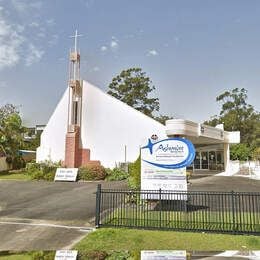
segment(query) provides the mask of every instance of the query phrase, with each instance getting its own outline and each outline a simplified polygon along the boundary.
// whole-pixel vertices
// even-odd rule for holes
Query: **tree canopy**
[[[145,72],[143,72],[141,68],[129,68],[131,69],[124,70],[118,75],[112,79],[112,81],[109,85],[109,89],[107,93],[111,95],[132,107],[143,113],[148,116],[153,117],[153,113],[159,110],[159,99],[155,97],[150,97],[151,92],[155,90],[155,88],[152,83],[149,77],[147,77]]]
[[[255,110],[253,106],[247,102],[248,97],[247,94],[247,90],[243,88],[241,89],[235,88],[225,92],[216,97],[217,102],[221,103],[221,109],[219,115],[214,116],[211,120],[204,122],[210,125],[215,126],[220,123],[224,123],[225,130],[232,131],[240,131],[241,142],[242,146],[233,146],[233,151],[231,151],[231,157],[233,153],[235,157],[239,157],[239,153],[243,159],[248,152],[245,147],[249,148],[250,152],[260,146],[260,116],[259,112]]]
[[[152,82],[149,77],[147,77],[145,72],[143,72],[141,68],[130,68],[123,71],[115,77],[112,80],[108,87],[109,89],[107,93],[111,95],[132,107],[150,117],[163,124],[165,124],[165,121],[173,118],[172,116],[164,115],[158,113],[160,106],[159,99],[156,97],[152,97],[150,96],[155,89],[155,86],[152,85]]]
[[[8,104],[0,108],[0,153],[6,156],[15,157],[17,156],[18,152],[18,150],[22,147],[23,143],[23,134],[25,130],[25,129],[22,125],[22,121],[17,108],[13,105],[12,104]]]
[[[258,146],[260,145],[260,116],[259,112],[255,111],[254,107],[247,103],[247,90],[243,88],[241,89],[236,88],[230,91],[226,91],[217,97],[216,100],[222,104],[220,115],[215,117],[215,118],[207,123],[214,125],[220,123],[224,123],[225,129],[229,131],[240,131],[241,137],[241,142],[251,146],[251,145]]]

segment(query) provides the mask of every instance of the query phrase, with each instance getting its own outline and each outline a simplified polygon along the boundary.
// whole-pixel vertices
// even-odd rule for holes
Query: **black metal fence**
[[[182,192],[164,191],[160,190],[156,191],[113,190],[109,189],[102,189],[100,184],[97,189],[96,198],[96,226],[144,228],[151,229],[215,232],[239,234],[251,234],[260,235],[260,193],[240,192],[218,192],[194,191]]]

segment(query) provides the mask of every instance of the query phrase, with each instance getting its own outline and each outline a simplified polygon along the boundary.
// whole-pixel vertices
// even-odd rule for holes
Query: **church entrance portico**
[[[224,130],[224,126],[220,125],[213,127],[198,123],[186,120],[180,119],[172,119],[166,121],[166,133],[168,137],[181,136],[190,140],[194,145],[196,149],[196,155],[193,164],[188,168],[194,171],[229,171],[230,167],[230,144],[240,143],[240,132],[229,132]]]

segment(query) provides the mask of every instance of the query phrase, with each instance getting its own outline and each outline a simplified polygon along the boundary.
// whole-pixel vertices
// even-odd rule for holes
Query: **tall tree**
[[[12,105],[8,104],[0,108],[0,153],[6,156],[8,156],[14,158],[18,156],[18,150],[22,147],[23,143],[23,134],[25,130],[25,129],[22,125],[22,121],[17,108]]]
[[[168,119],[169,120],[174,118],[171,116],[164,115],[160,115],[156,117],[153,118],[157,121],[160,122],[160,123],[165,125],[165,123]]]
[[[241,89],[235,88],[229,91],[226,91],[218,96],[217,95],[216,101],[222,103],[221,110],[219,116],[214,116],[211,120],[206,122],[207,123],[213,126],[220,123],[224,123],[225,130],[232,131],[240,131],[241,141],[244,144],[252,150],[260,146],[260,116],[259,112],[255,110],[253,106],[247,103],[247,90],[243,88]]]
[[[15,113],[19,114],[19,110],[18,109],[15,105],[11,104],[7,104],[1,107],[0,108],[0,124],[2,121],[3,120],[9,116],[7,115],[15,114]]]
[[[109,89],[107,93],[111,95],[125,103],[141,112],[150,117],[154,117],[153,113],[159,111],[159,98],[154,98],[149,96],[155,89],[149,77],[147,77],[145,72],[143,72],[141,68],[129,68],[131,69],[124,70],[117,76],[113,78],[109,86]]]

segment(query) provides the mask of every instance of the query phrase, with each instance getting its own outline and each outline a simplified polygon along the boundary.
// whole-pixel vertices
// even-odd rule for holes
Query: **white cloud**
[[[108,48],[105,46],[101,46],[100,50],[103,52],[107,51]]]
[[[40,32],[36,34],[39,38],[44,38],[46,36],[44,32]]]
[[[49,46],[53,46],[57,44],[59,37],[57,34],[53,34],[55,35],[52,35],[51,40],[48,41]]]
[[[17,26],[12,25],[7,22],[0,14],[0,69],[2,69],[6,67],[12,67],[18,63],[20,59],[20,56],[19,52],[20,48],[25,40],[23,36],[19,33],[19,30],[17,30]]]
[[[39,27],[39,23],[37,22],[32,22],[28,25],[31,27],[39,28],[37,27]]]
[[[15,23],[10,20],[10,16],[7,16],[4,8],[0,8],[0,70],[7,68],[11,68],[19,63],[24,62],[27,67],[34,63],[40,61],[44,53],[45,52],[33,43],[34,39],[30,39],[28,28],[36,27],[39,25],[37,22],[33,22],[28,26],[21,24]],[[11,2],[14,6],[17,12],[22,12],[26,10],[28,4],[30,8],[40,8],[42,2],[38,1],[33,1],[35,2],[24,0],[19,1],[17,0],[11,0]]]
[[[118,42],[116,40],[112,39],[112,41],[110,43],[111,50],[117,50],[119,46]]]
[[[29,6],[32,8],[39,9],[41,9],[43,4],[42,1],[35,1],[33,2],[30,0]]]
[[[52,17],[51,19],[46,20],[46,24],[49,26],[51,26],[55,25],[55,21]]]
[[[178,42],[179,44],[180,39],[177,35],[176,37],[175,35],[174,40],[177,46]]]
[[[147,54],[147,56],[157,56],[158,54],[158,52],[154,49],[150,50],[149,50]]]
[[[21,14],[25,14],[26,13],[32,9],[38,9],[38,10],[42,8],[42,1],[23,0],[22,0],[12,0],[10,1],[12,5],[17,12]]]
[[[87,7],[85,8],[89,8],[94,4],[94,0],[81,0],[81,2]]]
[[[29,51],[27,56],[25,60],[25,65],[27,66],[31,66],[32,64],[40,61],[44,53],[44,51],[43,50],[39,50],[37,47],[32,44],[29,44]]]

